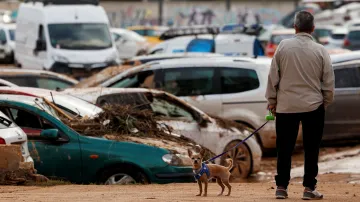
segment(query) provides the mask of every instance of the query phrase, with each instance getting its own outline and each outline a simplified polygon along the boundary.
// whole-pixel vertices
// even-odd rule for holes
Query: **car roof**
[[[288,35],[295,34],[295,29],[277,29],[272,31],[272,35]]]
[[[328,29],[332,30],[338,28],[336,26],[332,25],[317,25],[315,26],[315,30],[318,29]]]
[[[36,97],[42,97],[51,95],[51,93],[55,95],[57,94],[61,94],[61,93],[54,91],[45,89],[28,87],[0,87],[0,94],[4,94],[9,93],[9,94],[16,93],[19,95],[22,95]]]
[[[348,29],[343,27],[339,28],[335,28],[332,32],[332,34],[347,34],[348,33]]]
[[[349,28],[349,32],[354,31],[360,31],[360,26],[356,26],[358,27],[353,27]]]
[[[169,59],[147,63],[147,64],[152,65],[158,64],[165,65],[179,64],[179,65],[183,64],[200,63],[205,63],[209,64],[210,63],[214,63],[243,62],[247,63],[249,62],[255,64],[271,64],[271,58],[265,57],[254,58],[246,57],[234,57],[224,56],[222,57],[210,57],[206,58],[206,61],[203,60],[205,59],[200,57],[198,58],[187,58]]]
[[[348,53],[338,54],[332,55],[330,56],[333,64],[344,62],[355,60],[356,60],[360,59],[360,51],[353,51]]]
[[[4,76],[5,75],[12,75],[16,76],[27,75],[45,75],[59,78],[65,80],[66,80],[74,84],[78,83],[78,81],[74,79],[64,75],[48,71],[41,70],[25,69],[20,69],[13,67],[9,67],[11,68],[0,68],[0,75]]]

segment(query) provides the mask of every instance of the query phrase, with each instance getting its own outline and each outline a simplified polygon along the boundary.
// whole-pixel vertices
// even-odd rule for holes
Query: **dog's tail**
[[[227,167],[229,171],[233,166],[233,160],[229,158],[230,159],[226,159],[227,162],[229,166]]]

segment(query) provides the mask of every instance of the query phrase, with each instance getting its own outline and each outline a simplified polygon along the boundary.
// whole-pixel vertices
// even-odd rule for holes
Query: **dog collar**
[[[196,170],[194,176],[196,180],[199,180],[201,176],[205,173],[209,179],[210,173],[208,166],[204,163],[203,162],[199,172],[197,173],[196,174]]]

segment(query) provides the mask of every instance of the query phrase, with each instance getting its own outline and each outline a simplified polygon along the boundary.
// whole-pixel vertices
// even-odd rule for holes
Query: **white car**
[[[135,56],[146,54],[148,50],[150,45],[147,41],[147,39],[135,32],[130,30],[118,28],[113,28],[110,30],[114,39],[116,47],[118,51],[120,59],[126,59],[131,58]]]
[[[22,131],[20,127],[19,127],[13,122],[0,110],[0,144],[7,145],[20,145],[23,158],[24,158],[24,162],[33,162],[33,160],[29,153],[28,146],[27,135]]]
[[[346,28],[337,28],[333,30],[329,38],[328,39],[328,44],[324,46],[326,47],[324,48],[342,48],[344,43],[344,40],[346,36],[348,33],[348,29]]]
[[[16,24],[0,24],[0,61],[7,63],[14,63],[15,40],[15,36]]]
[[[160,89],[173,94],[188,102],[192,105],[209,114],[213,114],[224,118],[242,123],[254,129],[260,127],[265,121],[267,102],[265,98],[265,93],[271,60],[270,58],[264,57],[255,59],[251,58],[231,57],[210,57],[205,58],[189,58],[154,61],[126,70],[110,79],[98,83],[98,87],[123,88],[135,88],[139,87]],[[271,150],[276,148],[276,139],[275,126],[274,122],[269,122],[257,135],[258,141],[264,150]],[[301,136],[299,136],[298,142],[301,143]]]
[[[159,122],[171,127],[174,133],[187,137],[193,140],[197,143],[209,149],[215,154],[219,154],[231,148],[237,143],[246,138],[251,133],[245,125],[242,129],[231,127],[226,127],[219,123],[217,119],[209,116],[200,110],[194,107],[172,95],[162,91],[142,89],[140,88],[135,89],[107,88],[89,88],[85,89],[69,89],[64,92],[100,106],[107,104],[117,104],[139,106],[143,109],[149,109],[159,117]],[[231,170],[233,177],[247,178],[251,173],[259,171],[262,152],[260,147],[255,138],[250,138],[245,144],[241,145],[235,150],[230,152],[222,157],[218,159],[214,162],[225,165],[225,158],[232,158],[234,161],[234,169]]]
[[[204,34],[205,35],[191,36],[182,36],[167,40],[162,42],[158,44],[149,51],[149,54],[169,53],[190,52],[200,52],[217,53],[229,56],[247,56],[251,57],[256,56],[260,56],[264,55],[264,51],[261,45],[259,40],[257,40],[255,36],[253,36],[242,34],[220,34],[216,35]]]

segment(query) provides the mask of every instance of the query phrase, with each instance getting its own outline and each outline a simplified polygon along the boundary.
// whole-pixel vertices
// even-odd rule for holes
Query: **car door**
[[[229,119],[239,121],[243,121],[247,123],[251,123],[251,120],[262,120],[266,111],[266,101],[263,92],[260,88],[260,82],[259,77],[256,70],[250,68],[250,64],[249,66],[237,67],[223,67],[219,68],[220,89],[221,89],[222,111],[221,116]]]
[[[325,121],[324,136],[324,140],[343,140],[351,138],[360,138],[360,114],[358,109],[360,108],[360,61],[356,61],[358,62],[339,65],[334,67],[335,79],[335,99],[333,103],[327,108],[326,112]]]
[[[29,55],[29,56],[25,58],[26,60],[22,66],[29,69],[40,69],[40,70],[44,69],[44,64],[47,58],[47,49],[50,47],[47,47],[45,26],[44,28],[44,26],[40,24],[36,30],[38,32],[38,36],[35,42],[34,48]]]
[[[51,121],[44,118],[22,108],[10,107],[2,107],[2,111],[7,113],[10,118],[27,134],[28,140],[28,145],[30,154],[34,161],[35,168],[39,174],[42,174],[53,179],[57,179],[75,181],[79,181],[81,178],[82,163],[81,162],[81,153],[79,143],[77,140],[70,140],[66,134],[58,128]],[[41,131],[47,129],[58,129],[60,137],[58,140],[49,140],[45,139],[40,136]]]
[[[209,114],[217,114],[221,113],[221,98],[219,94],[219,88],[218,84],[215,80],[216,73],[214,67],[205,67],[195,66],[193,67],[185,67],[169,68],[163,69],[161,77],[162,79],[160,89],[175,95],[189,103],[194,106]]]

